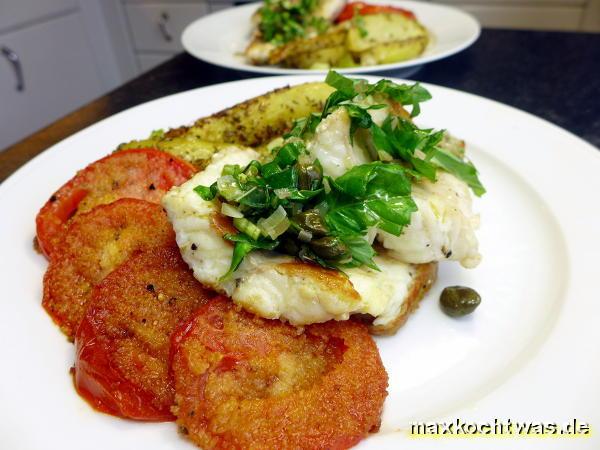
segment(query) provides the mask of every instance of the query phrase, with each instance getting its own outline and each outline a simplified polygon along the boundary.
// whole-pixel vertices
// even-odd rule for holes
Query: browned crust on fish
[[[398,330],[407,320],[410,314],[417,309],[421,300],[429,290],[436,280],[438,265],[435,261],[431,263],[415,265],[416,271],[405,299],[396,318],[392,321],[385,325],[373,325],[374,317],[367,315],[357,315],[352,317],[368,325],[370,333],[376,335],[394,335]]]
[[[360,302],[360,296],[353,286],[348,277],[341,272],[336,270],[328,269],[313,264],[305,263],[298,260],[293,262],[278,264],[276,270],[280,273],[286,276],[294,276],[303,278],[320,286],[327,286],[327,289],[336,292],[339,296],[356,302]]]

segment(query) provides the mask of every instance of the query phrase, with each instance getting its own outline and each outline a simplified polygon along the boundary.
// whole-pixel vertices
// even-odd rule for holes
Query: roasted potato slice
[[[147,147],[156,148],[168,152],[194,164],[197,168],[202,168],[214,152],[230,144],[256,148],[264,146],[277,137],[288,131],[295,120],[306,116],[313,112],[320,112],[327,98],[334,89],[322,82],[313,82],[294,86],[281,88],[254,98],[212,115],[198,120],[191,126],[173,129],[166,132],[154,131],[148,139],[121,144],[118,149]]]
[[[428,36],[426,29],[416,21],[407,18],[399,14],[374,14],[362,17],[360,26],[354,26],[348,31],[347,40],[347,46],[349,51],[359,53],[369,50],[378,45],[404,41],[418,38],[423,39],[427,42]]]
[[[155,132],[147,139],[127,143],[120,146],[119,150],[147,147],[154,148],[169,153],[190,163],[200,170],[204,168],[206,164],[214,153],[231,145],[227,143],[209,142],[198,138],[191,133],[188,133],[189,128],[183,127],[166,133],[160,132]]]
[[[357,54],[362,66],[366,66],[380,64],[387,64],[406,60],[414,58],[422,54],[427,44],[427,38],[422,36],[399,41],[380,44],[376,45],[368,50]]]
[[[312,52],[305,52],[292,55],[282,62],[282,66],[307,69],[315,68],[315,66],[337,67],[339,63],[348,53],[344,45],[334,47],[326,48]]]

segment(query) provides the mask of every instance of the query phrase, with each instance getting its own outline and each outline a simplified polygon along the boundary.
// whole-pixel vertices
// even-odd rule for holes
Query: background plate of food
[[[267,3],[255,3],[222,11],[199,19],[188,26],[182,34],[183,47],[192,55],[213,64],[233,69],[263,73],[280,74],[325,73],[331,67],[345,73],[361,73],[407,68],[447,57],[465,49],[477,39],[480,33],[480,26],[476,19],[457,8],[423,2],[374,0],[366,2],[347,2],[343,0],[308,0],[279,2],[275,0]]]
[[[352,81],[332,72],[324,85],[322,76],[260,78],[207,87],[155,100],[110,117],[62,141],[24,166],[1,185],[0,334],[3,369],[0,375],[0,431],[3,447],[17,450],[56,447],[67,449],[193,448],[188,439],[206,448],[227,446],[341,448],[357,444],[365,448],[505,448],[506,438],[419,438],[411,434],[411,423],[451,422],[487,424],[519,422],[598,425],[599,333],[597,296],[600,160],[597,150],[572,134],[534,116],[484,98],[441,87],[394,80]],[[511,442],[533,448],[598,448],[598,435],[583,433],[578,439],[515,437]],[[439,302],[444,287],[468,286],[481,294],[480,306],[470,297]],[[324,198],[308,215],[279,213]],[[364,221],[375,229],[370,238],[350,239]],[[323,245],[334,228],[343,244]],[[283,245],[290,235],[300,251]],[[261,202],[258,187],[273,201]],[[313,219],[324,213],[325,229]],[[305,326],[298,329],[275,318]]]

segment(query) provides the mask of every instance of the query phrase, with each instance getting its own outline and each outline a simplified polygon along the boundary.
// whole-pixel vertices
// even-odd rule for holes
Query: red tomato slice
[[[96,409],[116,416],[145,421],[165,421],[174,420],[171,410],[174,400],[174,390],[169,369],[169,357],[171,336],[175,330],[190,319],[194,311],[216,295],[202,286],[194,277],[181,257],[177,246],[152,249],[133,256],[112,272],[94,289],[92,299],[77,332],[74,380],[77,392]]]
[[[359,15],[381,14],[388,13],[400,14],[411,20],[417,20],[413,12],[400,7],[376,5],[372,5],[362,2],[351,2],[346,5],[336,20],[337,23],[352,19],[356,11]]]
[[[343,449],[351,447],[379,427],[382,406],[387,393],[387,376],[376,347],[366,328],[350,320],[309,325],[300,334],[295,327],[277,320],[267,320],[240,310],[227,298],[218,296],[199,308],[188,323],[181,326],[171,337],[171,369],[174,381],[177,423],[200,448],[321,449]]]
[[[65,231],[67,222],[75,215],[88,211],[98,205],[109,203],[121,198],[136,198],[159,204],[161,198],[172,186],[181,184],[190,178],[197,170],[186,162],[164,152],[153,149],[134,149],[114,153],[95,162],[79,172],[68,182],[52,195],[37,215],[36,228],[38,244],[45,255],[50,259],[55,251],[61,236]]]
[[[173,229],[161,205],[137,199],[124,198],[111,203],[98,206],[88,213],[81,214],[69,222],[66,233],[54,253],[44,277],[44,285],[42,305],[55,322],[68,337],[72,338],[85,313],[86,305],[92,294],[92,288],[102,281],[109,273],[138,251],[165,245],[176,245]]]

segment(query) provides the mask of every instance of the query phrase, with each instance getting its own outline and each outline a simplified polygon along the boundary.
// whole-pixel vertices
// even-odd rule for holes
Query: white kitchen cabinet
[[[152,51],[177,52],[182,50],[180,39],[181,34],[187,25],[209,12],[208,5],[205,1],[189,4],[160,3],[156,4],[127,4],[125,8],[135,49],[139,51]]]
[[[0,54],[0,150],[55,120],[74,109],[100,95],[104,90],[104,86],[98,74],[97,63],[91,53],[83,23],[76,11],[5,33],[0,34],[0,48],[4,48],[7,54],[10,50],[17,57],[21,67],[24,85],[21,91],[17,90],[17,75],[11,62]]]
[[[16,26],[58,15],[74,11],[78,6],[77,0],[0,0],[0,32],[12,28]]]

